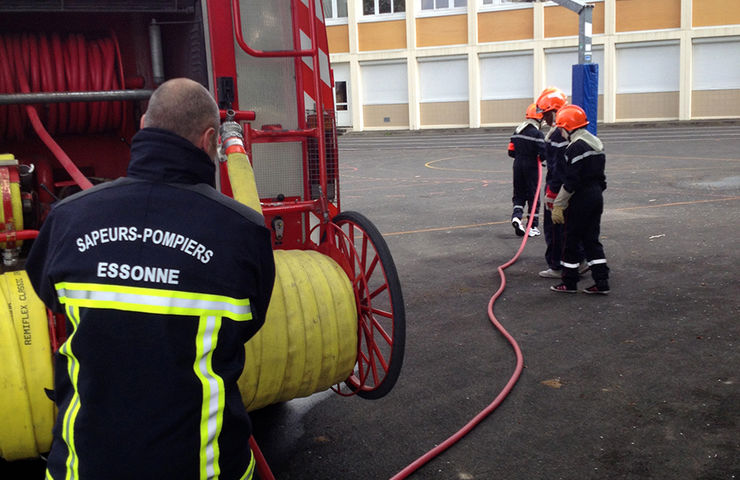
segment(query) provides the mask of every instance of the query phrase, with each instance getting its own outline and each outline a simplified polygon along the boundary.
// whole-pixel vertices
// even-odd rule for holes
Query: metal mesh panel
[[[294,58],[260,58],[252,57],[245,52],[235,43],[238,81],[239,109],[256,111],[255,127],[259,128],[263,125],[281,125],[283,129],[298,129],[295,62]],[[242,0],[240,4],[242,28],[245,42],[253,49],[267,51],[294,50],[290,1],[284,0],[266,2],[262,0]]]
[[[336,199],[336,192],[338,172],[337,150],[335,130],[335,120],[332,114],[325,113],[324,117],[325,137],[325,146],[327,178],[327,198],[332,201]],[[313,138],[309,138],[307,142],[309,175],[309,183],[311,191],[311,199],[319,198],[320,175],[319,162],[319,151],[317,141]],[[316,127],[316,114],[314,110],[307,113],[307,121],[308,127]]]
[[[302,146],[300,142],[278,142],[274,143],[261,143],[252,145],[254,173],[260,198],[274,198],[281,194],[287,197],[303,197],[303,175]]]

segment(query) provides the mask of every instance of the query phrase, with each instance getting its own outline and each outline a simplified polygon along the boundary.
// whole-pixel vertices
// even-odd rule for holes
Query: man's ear
[[[209,129],[204,130],[199,139],[197,146],[208,153],[211,145],[214,140],[214,136],[217,135],[216,130],[212,127],[207,128]]]
[[[144,126],[145,118],[145,114],[143,114],[140,119],[140,129],[146,128]]]

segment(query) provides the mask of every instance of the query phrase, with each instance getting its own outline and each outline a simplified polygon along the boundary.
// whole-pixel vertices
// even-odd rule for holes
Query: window
[[[467,0],[422,0],[421,6],[422,10],[435,10],[452,8],[459,7],[467,7]]]
[[[701,90],[740,89],[740,57],[737,53],[740,49],[740,40],[737,36],[728,38],[709,38],[695,39],[693,43],[693,90]]]
[[[335,90],[336,98],[335,102],[336,110],[340,111],[344,111],[348,110],[347,81],[335,81]]]
[[[533,89],[533,53],[520,53],[490,54],[480,58],[480,83],[482,100],[494,100],[531,98]]]
[[[468,70],[467,57],[462,58],[458,57],[435,57],[419,59],[420,95],[420,103],[427,103],[463,101],[468,101]]]
[[[348,17],[347,8],[347,0],[323,0],[324,11],[325,19],[333,19],[346,18]]]
[[[371,105],[408,104],[408,99],[407,67],[406,63],[392,62],[373,62],[369,63],[361,64],[361,71],[363,83],[363,105]]]
[[[363,14],[366,15],[390,14],[392,13],[405,12],[405,0],[363,0]]]
[[[503,1],[505,0],[482,0],[482,5],[500,5],[506,2]]]
[[[678,42],[645,42],[647,43],[627,44],[617,45],[616,54],[616,94],[630,93],[675,92],[679,90],[680,67],[680,50]]]

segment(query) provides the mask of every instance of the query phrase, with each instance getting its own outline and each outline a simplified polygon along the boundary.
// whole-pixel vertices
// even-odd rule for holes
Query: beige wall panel
[[[679,28],[681,20],[681,0],[616,0],[616,31],[620,32],[665,29]]]
[[[533,9],[527,8],[528,9],[506,10],[480,13],[478,16],[478,39],[479,43],[532,39],[534,35]]]
[[[734,90],[710,90],[692,91],[692,117],[735,117],[740,116],[740,90],[736,89]]]
[[[348,25],[338,25],[336,26],[327,26],[327,32],[328,44],[330,53],[345,53],[349,52],[349,42]]]
[[[552,37],[575,36],[579,34],[579,15],[564,7],[558,6],[544,7],[544,33],[545,37]],[[592,19],[593,34],[604,34],[604,2],[594,3]]]
[[[396,21],[362,23],[358,24],[359,51],[365,51],[406,49],[406,31],[405,20],[398,20]]]
[[[453,15],[447,16],[420,18],[416,18],[416,41],[417,47],[423,47],[452,45],[467,44],[467,15]]]
[[[517,123],[523,121],[525,112],[528,105],[532,103],[532,99],[527,98],[523,99],[486,100],[481,101],[481,124]]]
[[[631,119],[665,119],[663,118],[677,119],[679,115],[679,92],[653,92],[649,93],[621,94],[616,95],[616,120]]]
[[[422,126],[433,125],[469,125],[469,106],[467,101],[460,101],[456,102],[446,102],[424,103],[420,103],[420,118]]]
[[[693,0],[692,11],[692,23],[694,27],[728,25],[733,25],[740,24],[740,9],[737,0]]]
[[[390,104],[388,105],[365,105],[363,108],[363,119],[365,127],[409,127],[409,113],[408,104]]]

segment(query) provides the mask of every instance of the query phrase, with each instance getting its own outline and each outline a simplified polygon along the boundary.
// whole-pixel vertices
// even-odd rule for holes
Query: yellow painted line
[[[489,222],[474,224],[453,226],[441,227],[434,227],[414,230],[386,233],[382,235],[385,237],[413,234],[445,231],[484,227],[488,226],[506,224],[511,222],[508,219],[507,221]],[[718,199],[701,200],[682,202],[676,202],[664,204],[638,206],[617,208],[606,210],[609,211],[622,211],[642,209],[659,208],[692,205],[696,204],[732,201],[740,200],[740,196],[735,196]]]

